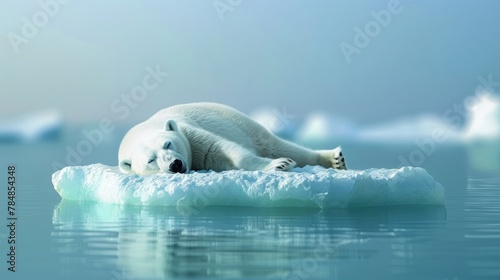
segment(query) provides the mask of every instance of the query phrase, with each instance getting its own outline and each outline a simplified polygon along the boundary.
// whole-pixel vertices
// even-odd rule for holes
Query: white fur
[[[146,174],[163,172],[168,174],[170,164],[176,159],[181,160],[186,170],[208,170],[221,171],[235,169],[270,171],[278,170],[287,171],[296,166],[315,165],[345,169],[345,164],[339,146],[335,149],[317,151],[308,149],[279,138],[259,124],[243,114],[230,107],[213,103],[194,103],[174,106],[161,110],[147,120],[133,127],[125,136],[120,146],[119,153],[119,164],[122,171],[140,174]],[[165,150],[166,143],[170,143],[169,147]]]

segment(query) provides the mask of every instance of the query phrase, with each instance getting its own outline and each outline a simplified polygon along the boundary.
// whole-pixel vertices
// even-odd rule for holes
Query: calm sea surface
[[[65,146],[77,143],[74,139],[64,138],[61,142],[32,144],[1,144],[0,193],[0,279],[183,279],[187,278],[308,279],[500,279],[500,175],[475,171],[469,166],[466,152],[460,147],[438,147],[435,154],[429,157],[423,167],[445,187],[447,198],[444,206],[408,206],[341,209],[323,211],[316,209],[205,208],[198,214],[187,216],[177,212],[175,208],[125,206],[105,204],[62,201],[53,188],[51,181],[52,168],[51,163],[55,160],[64,163]],[[15,164],[17,169],[16,273],[7,271],[7,168],[8,164]],[[390,153],[388,147],[365,151],[344,145],[345,154],[351,154],[350,168],[383,167],[397,167],[397,156],[401,150],[408,151],[409,147]],[[82,159],[81,164],[96,163],[115,164],[118,137],[93,148],[90,154]],[[380,161],[384,154],[391,160]],[[363,154],[371,156],[363,161]]]

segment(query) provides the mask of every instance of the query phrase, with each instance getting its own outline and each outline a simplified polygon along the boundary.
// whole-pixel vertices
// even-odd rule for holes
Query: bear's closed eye
[[[165,150],[169,149],[169,148],[171,144],[171,142],[166,142],[165,144],[164,142],[163,149]]]
[[[154,162],[156,159],[156,157],[153,158],[148,161],[148,164]]]

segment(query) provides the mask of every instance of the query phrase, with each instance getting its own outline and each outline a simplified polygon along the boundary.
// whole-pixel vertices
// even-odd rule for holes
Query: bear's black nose
[[[182,172],[183,168],[182,160],[176,159],[170,164],[169,169],[170,171],[176,173]]]

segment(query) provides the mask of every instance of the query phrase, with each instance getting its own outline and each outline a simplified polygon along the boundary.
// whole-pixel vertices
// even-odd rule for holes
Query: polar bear
[[[277,137],[264,127],[242,113],[228,106],[214,103],[192,103],[173,106],[159,111],[147,120],[131,128],[124,137],[119,148],[119,166],[121,171],[127,173],[135,173],[141,175],[159,173],[185,173],[191,170],[209,170],[220,171],[238,169],[253,171],[288,171],[296,166],[319,165],[327,168],[346,169],[346,165],[340,147],[330,150],[312,150],[295,144]]]

